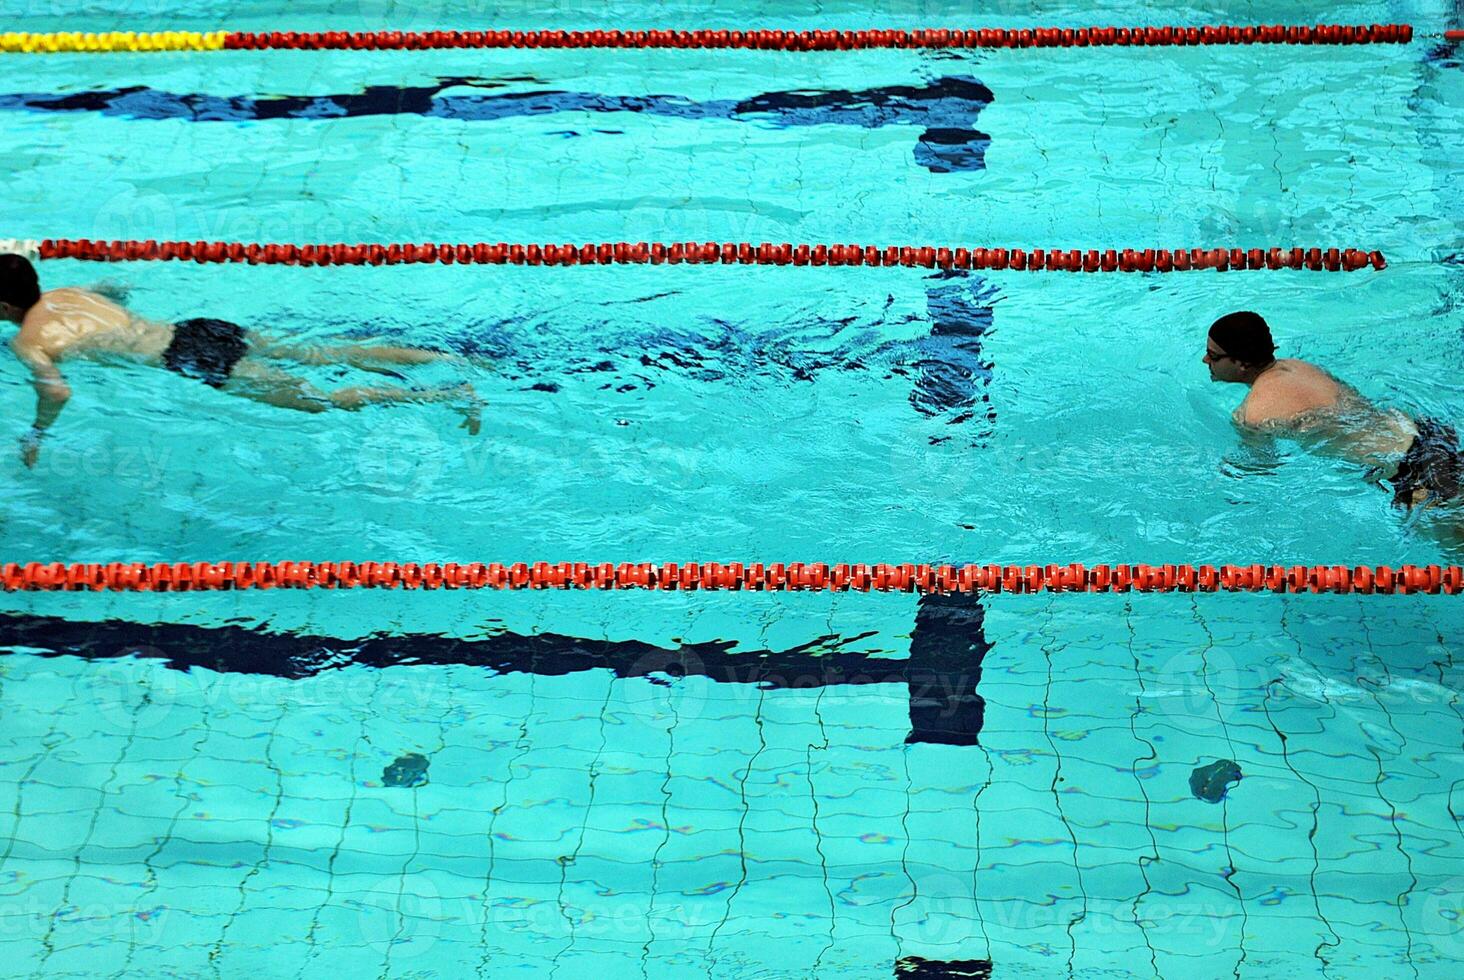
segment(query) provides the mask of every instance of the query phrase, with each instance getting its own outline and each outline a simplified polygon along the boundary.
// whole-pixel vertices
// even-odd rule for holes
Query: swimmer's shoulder
[[[8,344],[13,354],[22,361],[28,362],[38,355],[50,356],[54,353],[46,341],[46,336],[43,323],[38,320],[33,322],[28,314],[20,327],[9,340]]]
[[[89,326],[93,328],[110,329],[128,324],[137,319],[124,305],[106,293],[80,287],[62,287],[43,293],[40,300],[32,309],[33,314],[55,321],[65,321],[74,326]]]
[[[1235,424],[1248,432],[1280,434],[1293,433],[1309,429],[1325,419],[1326,408],[1299,398],[1284,385],[1264,386],[1256,383],[1232,416]]]
[[[38,343],[46,329],[63,318],[63,311],[73,303],[75,290],[68,288],[45,291],[38,301],[27,310],[15,339],[31,344]]]
[[[1275,431],[1279,426],[1280,419],[1255,400],[1253,396],[1249,395],[1232,413],[1232,423],[1245,434],[1258,434]]]
[[[1308,362],[1296,359],[1277,359],[1276,368],[1263,374],[1257,379],[1255,388],[1274,388],[1306,386],[1319,391],[1346,393],[1354,393],[1352,387],[1322,367]]]
[[[68,286],[48,291],[42,295],[42,302],[50,301],[52,308],[58,311],[91,310],[125,311],[125,306],[119,301],[121,294],[110,287],[99,289]]]
[[[1299,359],[1282,358],[1276,360],[1273,368],[1264,371],[1256,380],[1252,390],[1263,390],[1303,382],[1322,380],[1336,382],[1335,378],[1323,368]]]
[[[1292,414],[1284,410],[1284,400],[1277,385],[1263,385],[1259,379],[1251,388],[1233,414],[1236,424],[1249,428],[1256,428],[1276,420],[1278,416]]]
[[[79,287],[66,286],[45,291],[41,296],[40,303],[55,306],[62,306],[101,298],[95,292]]]
[[[42,293],[38,301],[27,311],[22,327],[34,324],[41,325],[60,320],[79,312],[114,306],[111,302],[87,290],[76,287],[59,287]]]
[[[1353,388],[1324,369],[1307,362],[1287,359],[1278,361],[1275,367],[1261,374],[1252,386],[1248,399],[1256,409],[1270,416],[1303,416],[1316,413],[1343,412],[1361,401],[1361,397]]]

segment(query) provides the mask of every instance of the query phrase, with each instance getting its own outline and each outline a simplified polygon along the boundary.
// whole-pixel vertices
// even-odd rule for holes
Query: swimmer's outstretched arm
[[[38,458],[41,440],[45,432],[56,420],[71,394],[70,388],[52,360],[44,351],[27,345],[13,348],[19,359],[31,369],[37,394],[36,412],[33,426],[21,440],[21,453],[23,462],[28,468],[34,466]]]

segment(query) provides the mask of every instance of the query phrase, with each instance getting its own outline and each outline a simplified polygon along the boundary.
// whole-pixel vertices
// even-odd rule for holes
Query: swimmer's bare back
[[[1257,376],[1248,395],[1233,415],[1235,423],[1245,429],[1291,437],[1310,444],[1310,448],[1369,466],[1378,466],[1405,453],[1417,433],[1416,425],[1400,411],[1379,409],[1351,387],[1317,366],[1296,359],[1280,359]]]
[[[62,288],[43,293],[39,301],[27,311],[11,344],[19,357],[50,360],[53,364],[67,357],[108,353],[138,356],[143,359],[156,360],[172,339],[172,328],[136,317],[119,304],[95,292],[77,288]]]
[[[79,356],[118,355],[156,361],[171,340],[171,328],[132,316],[124,307],[92,291],[76,288],[62,288],[43,293],[38,301],[25,312],[20,328],[10,343],[13,353],[32,373],[37,394],[35,422],[22,443],[22,458],[27,466],[35,466],[42,434],[54,423],[72,393],[57,365],[65,358]]]

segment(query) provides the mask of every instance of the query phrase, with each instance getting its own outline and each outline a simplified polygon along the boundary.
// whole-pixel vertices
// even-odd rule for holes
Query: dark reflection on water
[[[549,90],[442,95],[447,89],[492,89],[532,79],[488,79],[472,77],[445,77],[423,86],[369,86],[360,92],[312,96],[221,96],[198,93],[175,93],[139,85],[74,93],[0,93],[0,109],[48,112],[96,112],[130,119],[241,122],[281,119],[327,119],[387,115],[409,115],[477,122],[569,112],[612,113],[628,112],[691,120],[747,120],[778,128],[832,124],[873,129],[893,124],[924,127],[913,151],[917,164],[937,173],[981,171],[990,137],[972,128],[980,112],[993,100],[989,88],[968,76],[947,76],[922,85],[881,86],[862,90],[773,91],[746,99],[695,100],[673,95],[620,96],[597,93]]]
[[[824,635],[784,650],[736,650],[733,642],[713,641],[662,647],[636,640],[613,641],[546,633],[528,635],[509,632],[471,640],[432,634],[375,635],[358,639],[274,632],[232,625],[146,624],[115,620],[83,622],[26,614],[0,614],[0,650],[9,647],[40,656],[77,656],[88,660],[149,659],[178,672],[200,667],[214,672],[298,679],[349,666],[466,665],[503,673],[561,676],[601,668],[621,678],[644,678],[661,685],[690,676],[766,689],[807,689],[840,685],[902,684],[908,687],[911,732],[906,741],[975,746],[982,724],[984,702],[974,691],[981,674],[981,659],[990,647],[984,635],[984,611],[976,595],[924,596],[919,600],[907,660],[846,651],[848,645],[875,635],[872,631],[850,637]],[[412,785],[427,762],[399,759],[401,785]]]
[[[925,280],[927,318],[891,308],[870,319],[811,314],[800,319],[796,333],[771,334],[765,324],[736,322],[715,316],[695,329],[667,326],[599,348],[565,347],[549,341],[540,347],[527,314],[442,328],[433,344],[467,356],[492,360],[500,377],[521,387],[556,395],[570,377],[612,394],[648,391],[677,378],[700,384],[744,384],[754,379],[793,385],[815,382],[823,372],[863,372],[877,383],[909,384],[908,402],[918,414],[957,426],[972,423],[970,443],[981,446],[996,421],[988,390],[994,366],[983,349],[992,328],[995,291],[983,279],[959,271],[934,275]],[[829,350],[812,350],[811,336],[824,340],[843,331],[849,339]],[[917,323],[926,335],[912,339],[880,340],[881,333],[907,332]],[[362,338],[371,336],[371,329],[362,327]]]

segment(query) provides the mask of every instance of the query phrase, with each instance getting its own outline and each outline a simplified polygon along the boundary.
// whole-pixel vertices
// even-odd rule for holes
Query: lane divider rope
[[[418,264],[423,263],[551,266],[677,264],[911,267],[961,269],[1086,272],[1176,272],[1196,270],[1299,270],[1349,272],[1368,268],[1382,270],[1388,264],[1381,252],[1350,248],[1324,248],[1060,249],[986,248],[730,242],[538,244],[494,243],[452,244],[247,244],[238,242],[47,239],[33,244],[40,259],[76,259],[92,261],[180,261],[313,266]]]
[[[0,51],[17,53],[205,51],[283,49],[314,50],[425,50],[459,48],[573,49],[578,48],[660,49],[664,48],[817,51],[871,49],[1028,48],[1196,46],[1274,44],[1309,45],[1409,44],[1415,33],[1409,24],[1366,25],[1244,25],[986,29],[868,30],[576,30],[487,31],[267,32],[7,32],[0,35]]]
[[[1368,594],[1459,594],[1464,591],[1464,566],[1222,565],[983,565],[772,563],[461,563],[333,562],[284,561],[280,562],[114,563],[7,563],[0,567],[4,591],[62,591],[165,592],[234,590],[367,588],[536,590],[641,589],[664,591],[721,590],[779,592],[793,591],[959,593],[1124,592],[1242,592]]]

